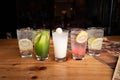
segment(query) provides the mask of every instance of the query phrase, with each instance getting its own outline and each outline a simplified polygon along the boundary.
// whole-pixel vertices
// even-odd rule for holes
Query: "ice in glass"
[[[23,58],[28,57],[32,57],[33,49],[33,42],[32,41],[33,37],[32,33],[32,29],[28,28],[20,28],[22,29],[17,29],[17,34],[18,44],[20,52],[21,57]]]
[[[86,30],[84,29],[76,28],[72,28],[71,31],[70,35],[71,37],[71,46],[72,54],[72,58],[76,60],[80,60],[84,59],[85,54],[86,52],[87,44],[88,34]]]
[[[54,50],[55,61],[59,62],[63,62],[66,61],[67,48],[68,40],[68,30],[62,30],[62,28],[57,28],[57,29],[52,31],[53,42]]]

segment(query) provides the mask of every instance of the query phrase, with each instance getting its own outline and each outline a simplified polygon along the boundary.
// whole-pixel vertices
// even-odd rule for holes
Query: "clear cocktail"
[[[28,28],[23,28],[15,30],[17,31],[18,47],[19,45],[20,54],[22,58],[28,57],[32,57],[33,49],[33,42],[32,41],[33,37],[32,33],[32,29]]]
[[[100,54],[101,48],[102,50],[102,45],[104,32],[104,28],[100,27],[96,28],[98,27],[89,27],[87,31],[89,35],[88,36],[88,54],[92,56],[99,56]]]

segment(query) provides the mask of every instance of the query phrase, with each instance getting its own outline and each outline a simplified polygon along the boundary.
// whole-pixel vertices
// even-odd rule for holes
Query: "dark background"
[[[4,16],[9,18],[4,18],[5,22],[11,22],[9,23],[9,27],[5,24],[3,24],[7,26],[7,28],[3,26],[0,30],[0,38],[6,38],[6,34],[7,32],[10,33],[13,38],[16,38],[16,29],[19,28],[25,27],[38,28],[48,28],[51,30],[59,26],[63,28],[79,27],[83,27],[86,28],[92,26],[96,27],[100,27],[101,26],[105,28],[105,35],[120,35],[120,0],[16,0],[16,5],[15,15],[12,15],[15,13],[10,12],[5,12],[7,15]],[[5,8],[9,11],[8,9],[10,9],[12,11],[14,7],[11,7],[12,3],[10,6],[9,2],[11,1],[8,2],[9,5]],[[15,21],[12,20],[15,19]],[[14,6],[14,3],[13,4]],[[4,15],[4,12],[3,13]],[[63,13],[64,12],[66,13]],[[14,24],[16,25],[13,25]]]

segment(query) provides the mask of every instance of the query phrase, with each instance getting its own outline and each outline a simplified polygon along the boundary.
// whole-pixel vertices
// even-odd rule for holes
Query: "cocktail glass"
[[[34,40],[34,45],[35,55],[37,60],[43,61],[47,59],[48,59],[49,55],[49,51],[50,39],[50,30],[46,29],[38,29],[37,28],[36,33],[33,34],[35,35],[34,38],[33,42]]]
[[[71,46],[72,54],[72,58],[76,60],[80,60],[84,59],[84,58],[86,51],[87,44],[88,34],[85,29],[76,28],[72,28],[71,31],[71,35],[70,33],[71,39]]]
[[[103,39],[104,33],[104,28],[100,27],[89,27],[87,31],[88,33],[88,55],[95,56],[99,56],[101,51]]]
[[[32,41],[33,37],[32,33],[32,29],[28,28],[21,28],[16,30],[17,32],[18,46],[19,46],[20,54],[22,58],[28,57],[32,57],[33,49],[33,42]]]
[[[52,33],[53,41],[54,51],[55,61],[59,62],[63,62],[66,61],[67,48],[68,40],[68,30],[62,30],[62,32],[60,33],[56,32],[56,30],[53,30]]]

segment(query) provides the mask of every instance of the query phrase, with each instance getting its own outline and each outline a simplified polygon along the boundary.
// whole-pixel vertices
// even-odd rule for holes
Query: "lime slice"
[[[88,34],[87,32],[82,30],[83,31],[79,31],[81,32],[76,36],[76,42],[80,43],[84,43],[86,40],[87,42]]]
[[[91,45],[92,43],[96,38],[94,37],[92,37],[88,39],[88,48],[91,49]]]
[[[36,35],[34,39],[34,45],[39,41],[41,34],[40,33],[36,34]]]
[[[92,45],[90,44],[97,38],[94,37],[92,37],[88,39],[88,44]]]
[[[20,50],[24,50],[33,49],[33,44],[31,40],[27,39],[20,39],[19,42],[19,46]]]
[[[100,50],[102,48],[102,44],[103,38],[96,38],[96,39],[92,41],[91,46],[92,49]]]

